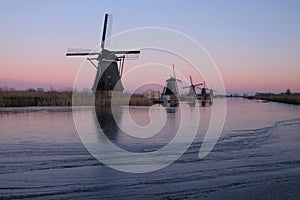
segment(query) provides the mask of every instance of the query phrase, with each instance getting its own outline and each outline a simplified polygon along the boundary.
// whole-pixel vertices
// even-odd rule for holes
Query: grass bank
[[[246,97],[249,99],[256,99],[269,101],[276,102],[291,104],[300,105],[300,94],[260,94],[258,95]]]
[[[57,91],[0,91],[0,107],[18,107],[41,106],[72,106],[72,91],[61,91],[63,92]],[[147,98],[143,95],[137,94],[123,94],[113,99],[114,103],[121,105],[140,106],[149,106],[153,105],[153,101]],[[78,105],[88,106],[99,105],[105,106],[110,105],[111,98],[107,97],[104,97],[96,95],[96,100],[91,93],[81,93],[76,93],[75,98]]]
[[[0,92],[0,107],[16,107],[35,106],[71,106],[72,104],[72,92],[68,92],[48,91],[4,91]]]

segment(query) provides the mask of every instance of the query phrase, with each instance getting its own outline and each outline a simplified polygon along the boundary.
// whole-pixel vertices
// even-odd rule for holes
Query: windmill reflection
[[[96,106],[95,110],[96,112],[96,119],[102,130],[98,132],[98,139],[100,143],[104,141],[105,143],[105,136],[113,143],[117,146],[125,150],[133,152],[150,152],[155,151],[161,148],[167,144],[173,138],[179,123],[180,118],[178,118],[174,115],[168,115],[165,123],[162,128],[158,133],[153,136],[145,138],[141,137],[136,137],[129,134],[124,131],[128,130],[136,133],[135,127],[128,123],[135,123],[139,121],[143,124],[148,120],[150,108],[142,108],[115,106],[113,108],[106,106]],[[126,127],[133,127],[127,130]],[[159,107],[157,111],[159,114]]]
[[[212,105],[213,103],[212,99],[208,99],[210,100],[201,100],[201,106],[203,107],[207,107]]]
[[[118,137],[120,130],[117,124],[117,122],[120,122],[122,117],[122,109],[118,108],[117,107],[114,111],[114,116],[111,107],[107,106],[97,106],[95,107],[96,113],[97,121],[107,138],[113,142],[118,140]]]
[[[198,101],[198,106],[201,107],[208,107],[213,105],[213,100],[211,99],[207,100],[205,99],[201,100],[197,100],[197,99],[195,100],[187,101],[187,104],[191,107],[195,107],[197,104]]]

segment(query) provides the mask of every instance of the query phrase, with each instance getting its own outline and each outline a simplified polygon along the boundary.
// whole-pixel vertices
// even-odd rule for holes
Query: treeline
[[[25,91],[7,90],[0,90],[0,107],[12,107],[33,106],[71,106],[72,104],[72,92],[70,91],[53,91],[55,90],[45,91],[40,89],[38,90],[33,89],[29,89]]]
[[[268,93],[257,93],[256,95],[247,97],[249,99],[258,99],[268,101],[278,102],[283,103],[293,104],[300,105],[300,94],[298,93],[291,93],[290,90],[287,90],[287,92],[278,94]]]

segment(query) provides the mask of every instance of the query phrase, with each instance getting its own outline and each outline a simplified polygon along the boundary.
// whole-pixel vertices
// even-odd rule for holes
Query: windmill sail
[[[107,22],[106,26],[105,41],[104,48],[108,48],[110,45],[111,36],[112,32],[113,16],[112,14],[108,14]]]
[[[108,17],[108,14],[105,14],[104,25],[103,26],[103,30],[101,44],[101,49],[104,49],[104,46],[106,34],[106,30]]]
[[[196,89],[197,86],[203,85],[203,83],[195,84],[193,82],[191,74],[189,77],[190,79],[190,86],[182,87],[185,88],[189,88],[189,92],[188,95],[193,96],[197,96]]]

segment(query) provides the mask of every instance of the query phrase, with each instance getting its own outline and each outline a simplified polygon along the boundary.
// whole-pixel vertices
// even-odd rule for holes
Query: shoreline
[[[72,107],[72,98],[74,98],[72,91],[0,91],[0,108],[37,107]],[[281,94],[264,93],[260,93],[253,96],[246,96],[242,98],[253,100],[259,100],[282,103],[294,105],[300,105],[300,94],[296,93],[292,94],[281,93]],[[142,94],[122,94],[115,99],[114,98],[114,102],[121,105],[138,106],[151,106],[155,104],[151,99],[147,98]],[[111,98],[107,97],[100,97],[96,94],[96,102],[91,93],[82,92],[76,94],[75,97],[82,101],[82,106],[103,105],[110,105]]]
[[[260,94],[258,95],[251,96],[245,97],[245,98],[253,100],[262,100],[266,101],[282,103],[296,105],[300,105],[300,94]]]

